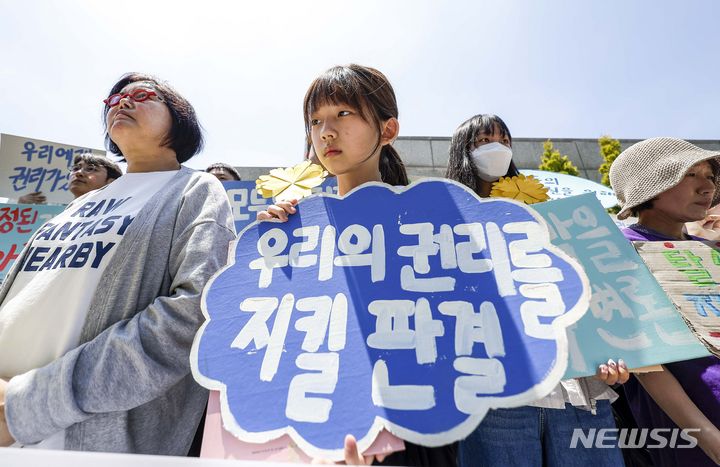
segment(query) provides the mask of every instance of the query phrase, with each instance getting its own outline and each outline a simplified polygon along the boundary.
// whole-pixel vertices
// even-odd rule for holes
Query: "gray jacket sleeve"
[[[96,294],[117,295],[104,301],[108,307],[131,307],[140,300],[126,291],[147,289],[147,283],[158,283],[158,292],[145,308],[129,308],[128,317],[114,322],[104,329],[98,329],[96,336],[46,366],[12,378],[7,388],[6,399],[6,416],[10,432],[16,440],[25,443],[37,442],[56,432],[100,413],[127,411],[160,397],[190,373],[189,354],[193,338],[203,319],[200,307],[202,290],[209,278],[226,263],[229,242],[235,238],[231,213],[227,197],[220,184],[201,179],[199,183],[189,184],[180,201],[175,216],[169,215],[167,225],[154,224],[154,218],[136,227],[153,233],[123,239],[147,250],[144,261],[166,261],[169,279],[144,277],[142,265],[126,266],[133,263],[126,261],[125,266],[110,270],[110,263],[103,274],[123,275],[117,281],[128,285],[127,290],[97,290]],[[169,254],[161,245],[163,241],[170,241]],[[163,252],[160,257],[153,257],[154,248]],[[165,232],[168,236],[164,238],[156,232]]]

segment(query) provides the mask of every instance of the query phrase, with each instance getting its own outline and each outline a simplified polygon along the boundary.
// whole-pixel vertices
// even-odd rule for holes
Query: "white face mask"
[[[475,148],[470,154],[481,179],[488,182],[492,182],[496,181],[507,173],[512,159],[512,152],[510,148],[498,142],[492,142]]]

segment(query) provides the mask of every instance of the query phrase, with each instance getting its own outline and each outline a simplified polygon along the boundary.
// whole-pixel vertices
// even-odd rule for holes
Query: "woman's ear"
[[[397,118],[392,117],[384,122],[382,131],[381,136],[381,145],[385,145],[393,143],[397,137],[399,133],[399,122]]]

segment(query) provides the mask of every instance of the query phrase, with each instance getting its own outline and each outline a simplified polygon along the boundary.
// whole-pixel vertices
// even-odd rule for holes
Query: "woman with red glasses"
[[[189,352],[194,335],[203,320],[200,305],[201,292],[209,277],[226,262],[229,241],[234,238],[231,210],[223,187],[213,176],[180,166],[202,148],[202,135],[192,105],[167,84],[149,75],[127,74],[116,83],[105,100],[106,147],[126,160],[128,172],[111,184],[81,196],[36,232],[8,275],[0,291],[0,443],[63,449],[183,455],[188,451],[208,396],[191,378],[189,364]]]

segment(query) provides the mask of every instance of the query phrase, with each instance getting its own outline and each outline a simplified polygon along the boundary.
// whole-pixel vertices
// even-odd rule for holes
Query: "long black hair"
[[[497,130],[502,137],[507,137],[512,145],[512,137],[509,129],[501,118],[492,114],[478,114],[465,121],[455,130],[450,144],[448,165],[446,171],[445,177],[464,184],[480,195],[481,180],[470,154],[479,135],[484,134],[492,134]],[[512,160],[505,176],[515,176],[520,173]]]
[[[385,76],[376,69],[355,64],[332,67],[313,81],[305,96],[303,109],[306,133],[309,141],[311,129],[310,115],[318,108],[324,105],[333,105],[344,104],[356,109],[365,121],[376,126],[379,132],[378,141],[372,151],[374,153],[381,144],[382,123],[391,118],[398,118],[398,108],[394,90]],[[389,143],[381,148],[379,167],[382,181],[391,185],[408,185],[409,183],[405,167],[398,153]]]

